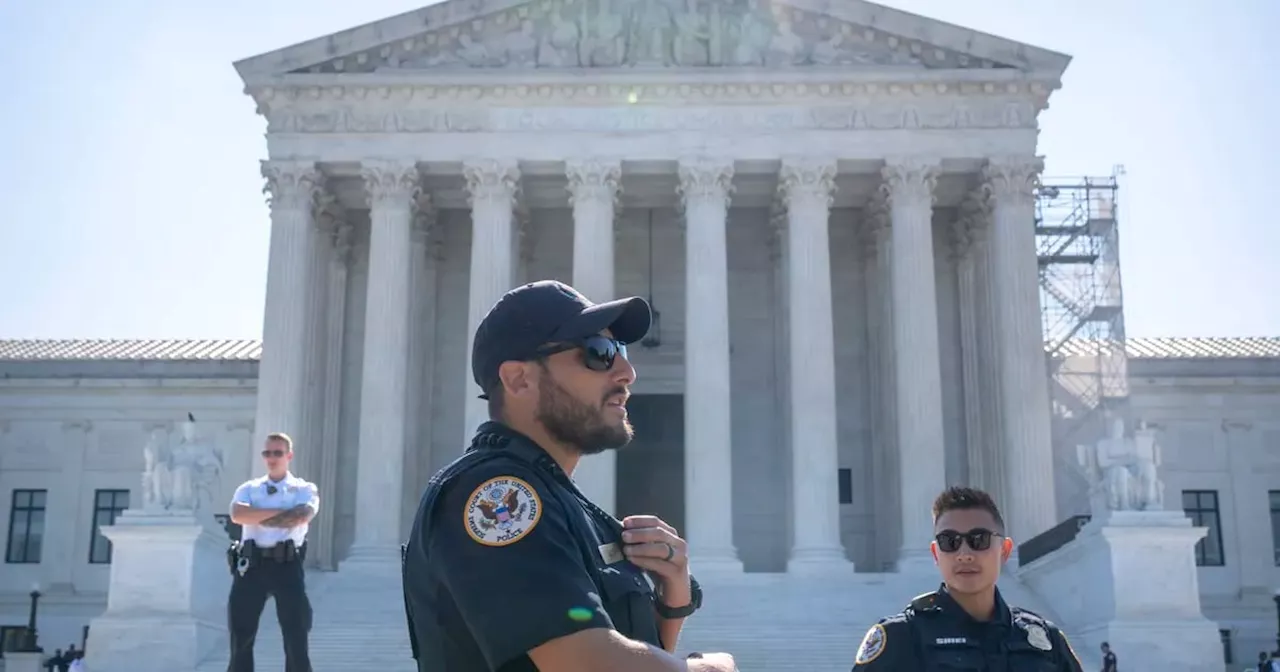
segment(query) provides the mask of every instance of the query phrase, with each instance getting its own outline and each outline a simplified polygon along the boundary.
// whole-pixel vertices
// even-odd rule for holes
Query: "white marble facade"
[[[267,127],[271,238],[263,353],[184,357],[177,345],[97,362],[92,350],[0,360],[0,515],[12,509],[12,489],[49,489],[47,549],[40,563],[3,565],[1,624],[25,623],[25,592],[40,581],[54,639],[70,638],[102,608],[107,564],[87,564],[95,488],[137,490],[142,446],[152,424],[179,421],[188,410],[210,420],[229,458],[222,477],[227,489],[257,470],[256,451],[266,431],[288,430],[298,442],[297,471],[330,494],[313,529],[311,561],[326,569],[391,559],[429,475],[457,455],[484,412],[467,363],[473,326],[503,290],[548,276],[571,282],[594,299],[646,295],[662,315],[651,344],[635,347],[637,416],[646,397],[676,399],[684,414],[662,452],[590,458],[578,476],[597,501],[617,510],[674,502],[702,567],[748,572],[884,571],[922,560],[929,499],[947,483],[969,482],[995,491],[1017,538],[1028,538],[1081,510],[1078,479],[1062,456],[1079,437],[1055,442],[1041,332],[1032,219],[1038,115],[1058,87],[1069,57],[856,0],[692,3],[705,9],[681,16],[662,0],[451,1],[237,63]],[[1207,614],[1250,643],[1264,637],[1262,593],[1280,580],[1257,539],[1268,539],[1258,501],[1227,493],[1238,482],[1280,491],[1275,434],[1280,424],[1280,369],[1253,379],[1214,358],[1201,361],[1204,377],[1165,368],[1134,384],[1134,407],[1150,406],[1149,421],[1169,423],[1170,441],[1215,442],[1212,453],[1173,448],[1165,487],[1220,491],[1228,565],[1199,569]],[[646,501],[625,481],[647,471]]]
[[[632,293],[650,295],[664,313],[661,347],[636,355],[642,375],[635,392],[684,394],[683,465],[684,528],[705,563],[739,571],[857,564],[876,569],[918,553],[930,534],[925,502],[950,479],[968,480],[972,461],[983,483],[1005,494],[1014,532],[1026,538],[1052,526],[1052,455],[1033,235],[1030,228],[1037,120],[1069,57],[863,3],[711,3],[684,16],[660,1],[448,3],[240,62],[237,67],[268,126],[271,253],[256,435],[283,429],[320,454],[319,483],[331,490],[344,470],[337,446],[355,445],[355,507],[350,549],[352,557],[391,557],[406,519],[384,515],[387,500],[410,506],[427,473],[452,456],[486,414],[465,363],[471,331],[502,291],[542,276],[568,279],[598,301]],[[971,422],[972,438],[948,433],[941,342],[941,314],[950,309],[975,326],[973,343],[947,342],[945,352],[970,359],[969,405],[994,404],[1001,412]],[[842,463],[861,475],[898,458],[930,467],[882,493],[899,512],[862,502],[863,524],[847,530],[837,496]],[[761,456],[790,477],[755,486],[786,494],[790,502],[745,509],[734,456],[744,454],[743,432],[768,440]],[[767,361],[787,419],[742,408],[738,370]],[[838,381],[874,361],[885,361],[883,403],[872,404],[871,376],[853,393],[856,413],[837,413]],[[578,478],[606,509],[618,507],[614,455],[588,460]],[[952,297],[951,264],[972,257],[976,278]],[[980,358],[977,332],[1005,356]],[[947,447],[970,445],[973,453],[947,464]],[[768,542],[735,539],[769,529]],[[326,372],[339,352],[352,363]]]

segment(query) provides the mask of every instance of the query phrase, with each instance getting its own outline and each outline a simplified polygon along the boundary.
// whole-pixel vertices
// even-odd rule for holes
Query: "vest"
[[[526,465],[537,480],[536,486],[545,496],[554,497],[566,511],[572,534],[578,541],[584,564],[600,594],[606,611],[621,634],[661,647],[654,611],[655,597],[651,583],[644,585],[645,590],[637,590],[636,579],[622,574],[615,568],[601,567],[598,535],[587,516],[606,525],[620,542],[623,524],[589,501],[547,454],[528,439],[498,423],[485,422],[464,454],[432,477],[423,496],[418,513],[421,539],[429,539],[434,509],[440,496],[456,478],[473,468],[498,458],[514,459]],[[437,629],[420,633],[416,626],[407,581],[409,543],[401,544],[402,588],[412,654],[422,672],[429,670],[434,652],[441,650]],[[427,549],[412,549],[425,554]]]

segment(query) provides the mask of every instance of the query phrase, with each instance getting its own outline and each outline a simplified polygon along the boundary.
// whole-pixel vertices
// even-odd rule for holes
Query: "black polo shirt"
[[[631,638],[660,646],[656,615],[650,607],[643,616],[621,610],[612,617],[605,607],[635,592],[652,601],[653,589],[643,572],[621,557],[621,525],[582,498],[556,464],[530,440],[496,423],[485,423],[479,431],[499,434],[515,445],[474,447],[469,451],[498,451],[459,471],[452,465],[436,475],[424,496],[407,547],[404,572],[405,591],[425,669],[441,672],[520,672],[537,670],[526,653],[548,641],[591,628],[611,628]]]

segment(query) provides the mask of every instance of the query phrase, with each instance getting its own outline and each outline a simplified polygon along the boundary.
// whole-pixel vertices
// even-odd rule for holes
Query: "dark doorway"
[[[618,518],[640,514],[656,515],[678,530],[684,530],[685,512],[684,463],[684,407],[682,395],[665,394],[661,395],[638,395],[631,397],[627,404],[628,415],[635,430],[633,442],[618,452],[616,497]]]

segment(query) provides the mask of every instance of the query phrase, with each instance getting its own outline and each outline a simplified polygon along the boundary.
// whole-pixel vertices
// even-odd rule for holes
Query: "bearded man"
[[[686,661],[673,656],[683,621],[701,607],[701,589],[689,572],[687,545],[675,529],[655,516],[632,516],[619,521],[588,500],[570,478],[581,457],[626,446],[634,435],[625,408],[636,373],[627,356],[626,346],[642,339],[651,325],[648,302],[634,297],[594,305],[573,288],[557,281],[541,281],[511,290],[497,302],[476,329],[471,371],[489,404],[490,421],[481,425],[466,453],[433,477],[422,499],[408,543],[402,549],[404,592],[412,645],[420,670],[439,672],[581,672],[734,671],[736,667],[728,654],[692,654]]]

